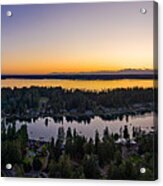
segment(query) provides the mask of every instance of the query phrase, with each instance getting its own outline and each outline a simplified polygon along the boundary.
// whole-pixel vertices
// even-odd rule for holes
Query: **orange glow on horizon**
[[[58,9],[58,6],[49,5],[45,5],[43,9],[38,6],[29,5],[27,9],[26,6],[11,6],[15,15],[11,19],[6,16],[6,11],[7,7],[3,6],[2,21],[2,66],[1,70],[2,74],[47,74],[55,72],[60,73],[96,72],[99,71],[117,71],[125,69],[154,69],[153,53],[154,49],[153,25],[154,27],[153,16],[153,2],[137,2],[135,3],[126,3],[126,6],[121,6],[120,3],[114,4],[114,3],[91,5],[92,4],[74,5],[64,5]],[[139,10],[141,6],[148,8],[148,13],[144,15],[140,14]]]
[[[145,70],[152,70],[154,69],[153,66],[142,66],[137,63],[139,65],[131,67],[130,63],[128,66],[125,62],[124,65],[119,66],[116,64],[122,64],[124,63],[118,63],[114,62],[110,63],[106,62],[100,63],[93,61],[95,62],[84,62],[80,61],[76,62],[75,61],[71,62],[63,62],[59,61],[57,62],[53,62],[49,61],[49,62],[40,61],[36,61],[31,63],[25,60],[23,65],[20,65],[23,63],[19,62],[15,63],[13,62],[14,65],[11,65],[11,63],[4,63],[2,64],[1,73],[4,74],[40,74],[59,73],[71,73],[90,72],[109,71],[118,71],[126,69]]]

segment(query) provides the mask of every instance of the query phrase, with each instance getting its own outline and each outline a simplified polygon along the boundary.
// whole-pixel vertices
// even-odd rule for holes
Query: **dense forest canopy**
[[[27,88],[15,88],[14,89],[8,88],[2,88],[1,95],[2,93],[2,112],[6,114],[20,114],[29,112],[30,108],[34,112],[39,111],[41,107],[46,113],[53,114],[58,114],[67,111],[67,112],[75,110],[75,112],[82,113],[88,110],[98,114],[100,109],[105,111],[105,109],[132,109],[136,107],[140,107],[145,106],[148,108],[153,107],[155,101],[157,97],[157,88],[146,88],[148,89],[134,87],[136,88],[120,89],[106,90],[98,92],[92,91],[86,91],[75,89],[77,90],[67,90],[60,87],[53,88],[41,87],[35,87]],[[157,105],[155,105],[155,112],[157,109]]]

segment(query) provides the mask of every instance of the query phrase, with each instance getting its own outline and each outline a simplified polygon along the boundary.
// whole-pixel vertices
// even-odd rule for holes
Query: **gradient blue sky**
[[[113,70],[117,70],[127,68],[139,68],[143,69],[148,68],[153,69],[153,1],[149,2],[97,3],[62,4],[36,5],[3,5],[1,13],[2,13],[2,74],[44,74],[52,72],[83,72],[90,71]],[[11,17],[6,17],[6,10],[11,10],[14,15]],[[143,15],[139,11],[142,7],[147,9],[147,13]]]

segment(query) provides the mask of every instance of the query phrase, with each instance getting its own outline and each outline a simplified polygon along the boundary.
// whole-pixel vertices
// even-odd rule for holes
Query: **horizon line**
[[[82,74],[93,73],[115,73],[131,71],[141,71],[141,72],[145,71],[143,72],[148,71],[158,71],[158,69],[142,68],[144,69],[140,68],[125,68],[127,69],[113,70],[104,70],[90,71],[86,71],[72,72],[74,71],[70,72],[63,72],[65,71],[59,72],[57,72],[53,71],[55,72],[39,73],[1,73],[1,77],[3,75],[45,75],[60,74],[80,74],[84,73]]]

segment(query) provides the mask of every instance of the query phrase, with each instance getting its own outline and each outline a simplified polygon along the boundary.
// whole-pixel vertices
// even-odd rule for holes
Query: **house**
[[[114,142],[117,144],[126,145],[127,144],[127,140],[124,138],[117,138],[119,139]]]

